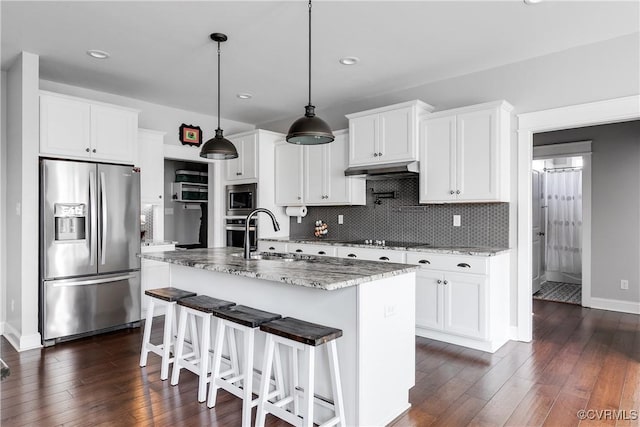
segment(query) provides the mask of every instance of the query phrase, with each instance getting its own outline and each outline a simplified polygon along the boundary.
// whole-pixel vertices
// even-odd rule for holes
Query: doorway
[[[543,300],[582,305],[582,282],[583,268],[588,269],[590,265],[583,265],[583,214],[584,208],[583,193],[591,194],[588,183],[583,180],[584,156],[559,155],[549,158],[543,154],[544,147],[535,147],[532,168],[532,286],[533,298]],[[558,152],[559,147],[554,147],[554,151]]]

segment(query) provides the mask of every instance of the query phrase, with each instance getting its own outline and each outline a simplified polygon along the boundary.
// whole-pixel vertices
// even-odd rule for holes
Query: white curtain
[[[547,270],[572,274],[581,273],[582,267],[582,170],[567,170],[565,171],[550,171],[546,173],[547,203],[548,207],[546,265]]]

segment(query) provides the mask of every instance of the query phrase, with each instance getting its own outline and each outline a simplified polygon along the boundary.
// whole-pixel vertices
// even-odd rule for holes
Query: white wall
[[[7,176],[10,180],[6,195],[7,247],[11,248],[6,257],[6,319],[4,335],[19,351],[40,346],[40,336],[38,332],[38,206],[38,165],[39,123],[38,92],[39,60],[37,55],[23,52],[7,72]]]
[[[543,133],[534,135],[534,145],[540,145],[587,140],[592,140],[592,237],[591,294],[593,298],[640,303],[640,231],[640,121],[628,122]],[[620,279],[629,279],[629,290],[621,290]]]
[[[4,333],[4,325],[6,318],[5,311],[6,299],[6,241],[7,243],[5,214],[6,208],[6,183],[7,179],[6,174],[6,101],[6,72],[2,71],[0,77],[0,172],[0,334]]]

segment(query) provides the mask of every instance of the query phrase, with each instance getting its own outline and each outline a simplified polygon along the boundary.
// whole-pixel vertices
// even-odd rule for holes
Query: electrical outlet
[[[630,289],[629,288],[629,284],[628,280],[623,279],[620,281],[620,285],[621,289],[626,290]]]
[[[343,224],[344,222],[344,216],[341,214],[340,213],[337,217],[337,220],[338,224]]]
[[[453,215],[453,226],[456,227],[460,227],[461,225],[461,215]]]

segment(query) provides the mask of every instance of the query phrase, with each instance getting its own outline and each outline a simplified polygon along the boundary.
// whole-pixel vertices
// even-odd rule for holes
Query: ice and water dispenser
[[[55,241],[85,240],[87,213],[87,208],[85,204],[64,204],[56,203],[54,211],[55,229]]]

